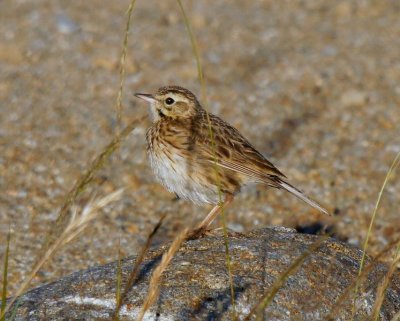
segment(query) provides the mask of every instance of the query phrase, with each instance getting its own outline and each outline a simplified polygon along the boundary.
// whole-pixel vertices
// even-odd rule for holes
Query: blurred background
[[[209,109],[235,126],[297,186],[336,214],[331,218],[324,217],[291,195],[259,186],[246,187],[227,212],[228,227],[238,232],[271,225],[281,225],[310,231],[309,226],[327,225],[337,238],[362,247],[378,194],[386,174],[400,147],[400,3],[396,1],[339,1],[335,0],[277,1],[194,1],[182,1],[199,44],[207,86]],[[119,85],[119,64],[129,1],[93,1],[6,0],[0,3],[0,254],[4,254],[7,231],[12,230],[9,276],[11,294],[30,268],[47,232],[51,228],[66,194],[94,158],[113,137],[116,124],[116,98]],[[159,244],[171,240],[181,228],[193,225],[204,217],[209,209],[178,200],[155,181],[146,157],[145,132],[151,121],[146,120],[136,128],[105,168],[98,173],[96,182],[78,202],[84,206],[92,192],[101,197],[121,187],[126,187],[123,199],[105,209],[84,233],[58,253],[53,261],[40,271],[32,286],[54,279],[80,269],[117,260],[119,241],[123,256],[136,254],[161,215],[167,212],[167,218],[154,243]],[[133,97],[134,92],[152,92],[161,86],[169,84],[184,85],[199,96],[201,92],[191,45],[176,1],[137,0],[129,36],[123,104],[123,124],[147,113],[147,105]],[[400,229],[400,182],[397,174],[387,187],[373,230],[369,252],[373,256],[388,243]]]

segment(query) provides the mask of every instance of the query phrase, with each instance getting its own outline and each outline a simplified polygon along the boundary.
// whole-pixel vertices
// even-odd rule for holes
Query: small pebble
[[[56,15],[56,22],[57,30],[61,33],[66,34],[70,34],[77,31],[79,28],[77,24],[68,16],[64,13],[60,13]]]

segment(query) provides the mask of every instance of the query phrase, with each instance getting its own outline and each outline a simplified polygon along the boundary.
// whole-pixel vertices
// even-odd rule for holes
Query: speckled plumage
[[[241,187],[250,183],[260,183],[277,188],[283,188],[321,211],[327,213],[324,209],[286,181],[286,176],[253,147],[245,137],[241,135],[239,131],[217,116],[207,112],[203,109],[193,93],[181,87],[175,86],[161,87],[154,95],[142,94],[137,94],[137,96],[150,102],[153,124],[147,131],[148,152],[152,168],[158,180],[170,191],[175,193],[180,197],[196,203],[218,204],[220,200],[219,188],[222,195],[231,197],[240,191]]]

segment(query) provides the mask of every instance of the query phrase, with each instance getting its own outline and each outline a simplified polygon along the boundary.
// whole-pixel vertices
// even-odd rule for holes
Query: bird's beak
[[[151,103],[156,101],[156,97],[155,99],[154,96],[150,94],[136,93],[135,96],[146,101]]]

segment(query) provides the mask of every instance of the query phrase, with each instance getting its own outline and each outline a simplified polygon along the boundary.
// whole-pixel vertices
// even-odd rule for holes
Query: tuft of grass
[[[370,222],[363,248],[363,252],[358,273],[358,278],[361,276],[365,261],[367,249],[369,244],[369,240],[376,217],[377,213],[382,197],[384,191],[388,183],[390,178],[396,169],[400,164],[400,151],[396,156],[392,163],[390,168],[386,175],[378,196],[374,209]],[[359,291],[359,283],[357,282],[355,286],[354,291],[355,295],[352,307],[352,320],[354,320],[354,316],[356,311],[356,297]]]
[[[3,277],[2,295],[1,302],[1,308],[0,313],[1,317],[0,319],[1,321],[5,321],[5,313],[7,296],[8,276],[8,270],[9,254],[9,250],[11,235],[10,228],[7,235],[7,241],[6,250],[4,256]]]
[[[163,254],[162,258],[160,263],[154,271],[151,277],[149,285],[149,290],[146,298],[145,299],[138,317],[137,321],[142,321],[144,316],[146,312],[155,301],[158,297],[160,280],[163,273],[166,269],[174,256],[179,249],[182,243],[187,239],[190,234],[190,229],[186,228],[179,233],[172,243],[167,252]]]
[[[138,123],[145,119],[145,116],[133,120],[117,135],[113,139],[92,162],[84,173],[76,182],[74,186],[66,196],[60,210],[54,225],[46,237],[42,249],[37,256],[38,258],[31,271],[35,270],[48,249],[59,237],[63,232],[66,226],[70,220],[69,213],[71,206],[75,203],[77,198],[82,194],[93,181],[95,177],[95,173],[99,171],[105,164],[112,154],[119,148],[121,144],[136,127]]]
[[[148,236],[145,244],[136,260],[135,264],[130,274],[124,290],[122,294],[117,300],[116,308],[115,310],[113,320],[117,321],[119,317],[119,312],[126,298],[129,291],[132,287],[136,281],[137,276],[139,271],[139,268],[142,263],[147,252],[155,235],[161,226],[164,219],[166,215],[164,213],[160,219],[151,232]]]
[[[119,87],[117,95],[116,104],[117,124],[116,128],[118,133],[121,127],[122,111],[122,102],[123,90],[125,78],[125,64],[127,53],[128,42],[128,38],[130,27],[132,14],[135,4],[136,0],[132,0],[127,10],[127,14],[128,18],[127,18],[124,36],[122,47],[122,51],[120,59],[119,81]]]
[[[216,149],[216,144],[214,135],[211,124],[210,118],[208,112],[209,108],[206,91],[206,86],[198,47],[196,39],[194,36],[190,23],[183,6],[181,0],[177,0],[190,40],[193,52],[196,62],[198,76],[201,88],[201,93],[206,112],[208,125],[208,132],[210,139],[214,161],[213,165],[213,169],[216,173],[218,190],[218,195],[220,206],[223,202],[223,198],[220,179]],[[229,242],[227,230],[225,212],[225,211],[223,206],[220,214],[222,226],[224,234],[224,239],[226,258],[226,262],[228,271],[231,295],[231,303],[233,307],[235,321],[237,318],[235,303],[235,294],[234,290],[232,268],[231,259],[229,251]]]
[[[72,208],[70,219],[66,227],[59,236],[54,243],[49,246],[44,254],[36,264],[16,292],[13,298],[1,314],[1,317],[4,317],[6,313],[19,297],[26,289],[41,267],[63,246],[80,234],[96,216],[97,212],[102,208],[115,201],[119,200],[124,190],[120,189],[102,198],[93,200],[88,203],[81,210],[76,207]]]
[[[94,160],[85,172],[76,182],[74,186],[66,196],[62,205],[55,223],[52,229],[47,234],[41,251],[38,253],[37,258],[28,276],[17,291],[15,297],[11,301],[8,307],[2,308],[0,316],[3,318],[8,309],[15,301],[17,297],[23,293],[43,264],[50,259],[59,248],[70,241],[75,237],[86,227],[88,222],[92,219],[91,215],[94,211],[83,211],[81,216],[78,217],[76,209],[70,211],[77,198],[82,194],[94,179],[96,172],[102,168],[110,157],[120,146],[122,142],[145,117],[144,116],[134,120],[120,132],[115,135],[113,139]],[[127,53],[128,37],[133,9],[136,1],[132,0],[127,11],[128,16],[123,43],[123,47],[120,62],[120,83],[116,101],[117,119],[117,129],[121,128],[122,100],[123,90],[125,75],[125,62]],[[121,191],[118,191],[106,197],[94,204],[93,209],[105,202],[111,202],[115,198],[119,197]]]
[[[251,310],[244,320],[245,321],[249,321],[254,315],[256,321],[261,321],[264,311],[272,301],[276,294],[286,281],[290,275],[292,275],[303,263],[309,256],[321,247],[322,243],[326,241],[329,237],[329,235],[325,235],[320,237],[308,247],[308,249],[301,255],[289,266],[285,272],[280,274],[279,276],[267,292],[263,295],[261,299]]]

